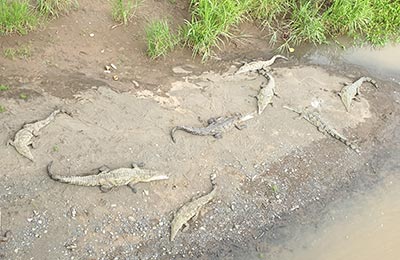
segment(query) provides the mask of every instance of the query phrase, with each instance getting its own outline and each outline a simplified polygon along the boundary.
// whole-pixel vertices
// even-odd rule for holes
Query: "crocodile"
[[[209,135],[214,137],[218,139],[222,138],[222,133],[227,131],[235,127],[240,130],[244,129],[247,126],[242,123],[254,117],[254,113],[251,113],[243,117],[240,113],[236,113],[231,116],[220,117],[210,118],[207,122],[208,125],[205,127],[200,127],[178,126],[174,127],[171,131],[170,134],[173,142],[176,143],[176,139],[175,139],[174,135],[177,130],[181,130],[190,133],[194,135],[205,136]]]
[[[286,106],[283,107],[300,115],[301,118],[303,118],[307,121],[313,125],[322,133],[327,134],[332,137],[338,140],[346,145],[356,152],[359,153],[359,149],[354,143],[349,141],[348,139],[338,132],[333,128],[332,128],[321,118],[319,113],[306,108],[302,109],[303,110],[293,108]]]
[[[48,117],[42,120],[32,123],[25,124],[15,135],[14,140],[9,140],[6,145],[12,145],[16,149],[18,153],[32,161],[34,161],[34,158],[29,148],[29,145],[35,146],[32,139],[40,134],[40,130],[52,122],[59,113],[63,112],[68,113],[61,109],[57,109],[51,113]]]
[[[357,80],[351,84],[346,84],[341,90],[338,94],[341,98],[342,101],[345,107],[347,112],[349,113],[352,100],[358,98],[355,96],[360,95],[360,88],[363,82],[368,82],[370,83],[378,89],[378,86],[376,81],[368,77],[362,77]]]
[[[264,111],[268,104],[272,104],[272,99],[274,96],[278,96],[275,90],[275,81],[271,74],[267,72],[264,70],[260,70],[260,72],[259,73],[268,79],[268,83],[263,82],[260,87],[260,90],[257,96],[256,95],[258,106],[258,114],[260,114]]]
[[[184,226],[189,227],[188,221],[192,219],[196,219],[199,214],[202,207],[214,199],[217,191],[217,185],[211,179],[212,183],[212,189],[209,193],[191,201],[183,205],[176,213],[171,223],[171,229],[170,240],[173,241],[179,230]]]
[[[262,69],[265,69],[273,64],[278,57],[287,61],[289,59],[284,56],[280,55],[276,55],[271,58],[271,59],[264,61],[256,61],[245,64],[239,68],[237,72],[234,74],[240,74],[248,72],[255,71]]]
[[[131,188],[133,192],[136,192],[135,184],[142,182],[148,182],[162,180],[166,180],[169,178],[167,175],[163,175],[158,172],[140,168],[140,166],[132,162],[132,168],[119,168],[111,170],[107,166],[103,166],[99,168],[99,173],[95,175],[77,176],[67,176],[57,175],[52,172],[52,162],[50,162],[47,167],[49,177],[54,180],[60,182],[74,185],[85,186],[100,186],[100,190],[103,192],[108,192],[114,187],[127,185]]]

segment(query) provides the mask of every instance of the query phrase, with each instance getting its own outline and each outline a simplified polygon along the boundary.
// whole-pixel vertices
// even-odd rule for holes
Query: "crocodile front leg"
[[[136,194],[137,192],[137,190],[135,186],[136,186],[136,183],[132,182],[131,182],[127,184],[129,185],[128,186],[132,191],[132,192]]]
[[[217,139],[221,139],[222,137],[222,133],[219,132],[219,133],[214,134],[213,137]]]
[[[238,130],[242,130],[248,127],[247,126],[246,124],[235,124],[235,126]]]

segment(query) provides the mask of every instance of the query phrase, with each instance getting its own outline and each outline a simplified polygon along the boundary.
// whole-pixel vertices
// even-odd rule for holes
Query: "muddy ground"
[[[147,19],[153,18],[151,8],[158,8],[160,17],[179,9],[173,21],[177,24],[186,17],[184,1],[177,1],[177,7],[166,1],[146,1],[132,24],[111,29],[113,25],[108,4],[82,0],[79,10],[50,23],[47,28],[24,37],[16,36],[0,38],[2,48],[28,43],[32,49],[32,56],[26,60],[0,58],[1,68],[0,83],[10,86],[10,90],[0,92],[0,104],[7,109],[0,116],[0,143],[4,145],[0,150],[0,202],[2,231],[11,230],[12,236],[8,242],[0,243],[0,259],[169,259],[173,258],[238,259],[250,248],[264,251],[268,245],[265,240],[273,240],[276,227],[284,224],[288,219],[307,215],[310,205],[322,206],[359,178],[377,179],[376,171],[370,161],[392,137],[398,118],[400,96],[393,83],[380,79],[378,91],[367,85],[363,89],[361,102],[355,102],[351,113],[347,113],[336,93],[344,82],[352,81],[365,72],[348,68],[325,68],[300,63],[292,56],[289,62],[277,61],[273,69],[279,95],[263,114],[248,122],[246,130],[231,130],[221,139],[193,136],[183,132],[176,132],[177,144],[172,143],[169,134],[171,128],[176,125],[201,126],[208,118],[237,112],[250,113],[256,109],[256,94],[263,79],[255,74],[235,75],[239,60],[253,58],[258,51],[260,58],[273,55],[265,49],[265,40],[256,37],[227,46],[217,54],[220,58],[203,65],[185,49],[177,50],[164,59],[151,61],[145,57],[144,26]],[[132,162],[144,162],[146,167],[169,174],[170,180],[137,185],[136,195],[127,187],[120,187],[104,194],[97,188],[71,186],[53,181],[46,175],[46,165],[54,160],[54,171],[68,176],[88,173],[101,166],[126,167]],[[199,217],[186,231],[178,233],[174,242],[169,242],[169,224],[175,211],[194,196],[208,192],[211,188],[209,175],[216,172],[219,189],[217,198],[203,208]],[[5,144],[23,124],[46,117],[56,107],[63,107],[72,112],[72,117],[61,113],[36,139],[38,147],[31,150],[36,162],[30,162]],[[315,105],[331,125],[359,144],[361,151],[360,156],[338,141],[326,137],[305,121],[295,119],[295,114],[282,108],[283,104],[298,107]],[[114,63],[118,69],[110,73],[104,73],[104,65]],[[260,46],[257,51],[245,52],[250,46]],[[251,25],[245,25],[246,30],[255,31]],[[118,75],[119,81],[112,80],[113,75]],[[21,99],[21,93],[27,95],[27,99]]]

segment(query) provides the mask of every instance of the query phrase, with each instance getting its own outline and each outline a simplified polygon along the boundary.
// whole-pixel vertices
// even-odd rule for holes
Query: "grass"
[[[21,98],[19,99],[27,100],[28,99],[28,95],[24,93],[20,93],[19,97]]]
[[[38,22],[38,18],[32,10],[29,4],[29,0],[0,0],[0,35],[2,35],[14,33],[25,34],[31,30],[34,29]]]
[[[293,1],[291,4],[292,13],[291,14],[291,18],[289,23],[290,29],[289,33],[290,35],[287,41],[293,45],[298,45],[304,42],[311,42],[315,44],[322,44],[327,42],[326,35],[326,29],[319,13],[319,8],[315,6],[309,1],[300,1],[300,4]]]
[[[37,0],[37,9],[39,12],[41,14],[48,17],[57,17],[63,14],[65,14],[69,12],[73,8],[78,6],[78,4],[77,0]]]
[[[4,106],[0,105],[0,113],[2,113],[6,111],[6,108]]]
[[[172,50],[179,40],[179,37],[172,33],[167,21],[163,20],[157,21],[152,21],[146,29],[147,51],[148,55],[153,59],[164,55],[171,50]]]
[[[11,59],[15,59],[16,57],[22,59],[26,59],[30,57],[31,55],[31,48],[27,45],[21,45],[23,46],[12,48],[6,48],[3,50],[3,54],[6,58]]]
[[[233,36],[233,27],[245,20],[252,19],[264,28],[267,28],[270,34],[270,44],[281,44],[280,50],[293,50],[293,47],[308,41],[314,44],[324,44],[331,41],[336,42],[335,38],[345,35],[352,38],[357,42],[369,43],[373,45],[383,45],[391,41],[400,42],[400,0],[394,0],[191,0],[191,19],[187,21],[182,31],[183,39],[186,45],[191,47],[194,55],[201,54],[204,60],[212,54],[212,48],[221,46],[224,38],[229,38]]]
[[[5,91],[9,90],[9,87],[6,85],[0,84],[0,91]]]
[[[221,37],[230,38],[232,35],[230,30],[232,26],[237,25],[245,19],[245,15],[253,0],[191,0],[192,17],[191,21],[187,21],[186,25],[183,30],[183,35],[186,44],[192,47],[194,55],[201,54],[204,60],[211,55],[213,46],[219,47],[223,42]]]
[[[113,20],[120,23],[127,24],[130,20],[135,14],[139,6],[142,2],[142,0],[112,0],[112,16]]]

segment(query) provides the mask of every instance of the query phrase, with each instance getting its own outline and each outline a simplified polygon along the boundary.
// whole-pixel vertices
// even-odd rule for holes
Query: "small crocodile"
[[[274,63],[277,58],[281,58],[282,59],[287,60],[289,59],[284,56],[280,55],[276,55],[271,58],[271,59],[264,61],[256,61],[245,64],[238,69],[238,71],[234,74],[240,74],[248,72],[255,71],[262,69],[264,69],[270,66]]]
[[[357,95],[360,95],[360,88],[362,84],[362,83],[367,82],[371,83],[373,85],[378,89],[378,86],[376,81],[368,77],[362,77],[351,84],[349,84],[345,85],[338,94],[340,96],[343,103],[345,107],[347,112],[349,113],[352,100],[355,99]]]
[[[275,81],[271,74],[267,72],[264,70],[260,70],[259,73],[268,79],[268,83],[262,83],[260,87],[261,87],[259,92],[257,96],[256,96],[258,103],[258,114],[260,114],[264,111],[268,104],[272,104],[272,98],[277,95],[277,94],[275,90]]]
[[[351,142],[345,137],[329,126],[320,116],[318,112],[309,110],[310,109],[305,108],[301,110],[293,108],[286,106],[284,106],[284,108],[297,113],[299,114],[301,118],[303,118],[307,121],[313,125],[322,133],[327,134],[332,137],[338,140],[355,151],[355,152],[359,153],[359,149],[355,144]]]
[[[173,241],[179,230],[184,226],[189,227],[188,221],[193,218],[197,218],[197,217],[200,212],[201,208],[215,198],[217,188],[216,184],[212,182],[213,187],[211,191],[207,194],[189,202],[183,205],[176,213],[171,223],[171,231],[170,240]]]
[[[47,167],[48,171],[48,175],[54,180],[65,183],[82,186],[100,186],[101,191],[106,192],[110,191],[114,187],[128,185],[132,190],[132,191],[136,192],[134,185],[141,182],[148,182],[168,179],[169,177],[165,175],[162,175],[156,171],[152,171],[140,168],[136,163],[132,163],[132,168],[119,168],[111,170],[107,166],[103,166],[99,168],[99,173],[95,175],[77,176],[65,176],[53,174],[51,167],[53,162],[50,162]]]
[[[254,117],[254,113],[251,113],[243,117],[240,113],[236,113],[231,116],[211,118],[207,121],[208,126],[204,127],[195,127],[181,126],[177,126],[172,129],[170,134],[173,142],[176,143],[176,139],[175,139],[174,135],[177,130],[182,130],[189,133],[194,134],[192,135],[206,136],[208,135],[213,136],[218,139],[222,138],[222,133],[227,131],[235,127],[240,130],[244,129],[246,127],[243,123],[248,120]]]
[[[6,145],[12,145],[16,149],[18,153],[32,161],[35,161],[28,146],[30,145],[34,146],[32,138],[39,136],[39,131],[50,123],[55,119],[56,115],[62,112],[68,113],[63,110],[57,109],[51,113],[48,117],[42,120],[32,123],[25,124],[15,135],[14,140],[9,140]]]

